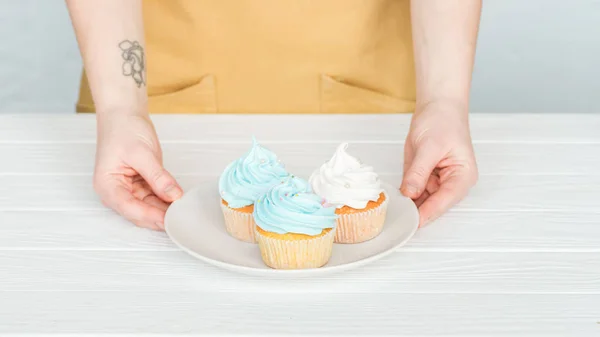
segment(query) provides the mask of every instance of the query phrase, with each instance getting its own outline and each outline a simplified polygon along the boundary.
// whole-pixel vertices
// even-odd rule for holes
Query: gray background
[[[485,0],[484,5],[472,91],[472,111],[483,112],[600,112],[600,10],[600,0]],[[0,0],[0,113],[30,112],[73,113],[81,69],[81,61],[64,1],[60,0]]]

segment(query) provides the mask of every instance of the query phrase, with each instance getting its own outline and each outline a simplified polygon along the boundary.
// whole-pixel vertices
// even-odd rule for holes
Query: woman
[[[67,0],[86,70],[77,107],[80,112],[97,112],[98,139],[94,186],[105,204],[139,226],[162,231],[164,214],[169,203],[181,197],[182,191],[173,177],[163,168],[161,149],[148,113],[374,113],[415,112],[405,147],[404,174],[401,191],[416,201],[423,225],[436,218],[465,196],[478,178],[468,124],[468,97],[482,0],[296,0],[280,1],[258,0]]]

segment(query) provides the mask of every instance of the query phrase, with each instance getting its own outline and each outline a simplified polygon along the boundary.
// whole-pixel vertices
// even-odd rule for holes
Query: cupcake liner
[[[221,207],[224,217],[226,230],[230,235],[239,240],[251,243],[256,243],[254,229],[256,225],[253,217],[252,213],[247,213],[238,211],[227,206],[221,203]]]
[[[344,214],[338,214],[336,233],[334,242],[347,244],[364,242],[374,238],[380,234],[383,228],[386,216],[389,198],[387,194],[384,193],[385,199],[380,205],[375,208],[360,212]]]
[[[324,235],[307,239],[295,240],[283,240],[263,235],[256,229],[255,234],[258,243],[262,258],[266,265],[275,269],[298,269],[317,268],[321,267],[327,263],[331,256],[335,232],[335,228]]]

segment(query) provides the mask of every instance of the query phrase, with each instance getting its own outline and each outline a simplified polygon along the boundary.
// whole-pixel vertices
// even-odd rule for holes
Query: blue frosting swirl
[[[273,186],[282,182],[289,174],[278,160],[276,155],[272,152],[259,145],[253,136],[253,144],[251,149],[243,156],[228,165],[222,174],[219,181],[219,188],[222,199],[226,201],[231,208],[241,208],[253,204],[258,197],[263,194]]]
[[[254,206],[254,211],[253,215],[256,223],[263,230],[280,234],[291,233],[304,234],[314,236],[319,234],[325,229],[334,228],[337,217],[335,213],[335,207],[324,207],[325,203],[323,199],[311,191],[308,182],[299,178],[292,176],[282,183],[271,188],[268,192],[258,199]]]

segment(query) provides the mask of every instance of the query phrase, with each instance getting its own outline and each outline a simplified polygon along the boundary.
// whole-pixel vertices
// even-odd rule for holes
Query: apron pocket
[[[414,101],[400,99],[375,91],[346,83],[327,75],[321,75],[320,83],[321,97],[321,107],[320,109],[322,113],[390,113],[413,112],[415,107]]]
[[[202,77],[198,82],[179,90],[172,92],[156,95],[149,95],[148,100],[149,109],[151,113],[217,113],[216,88],[214,75],[209,74]]]

